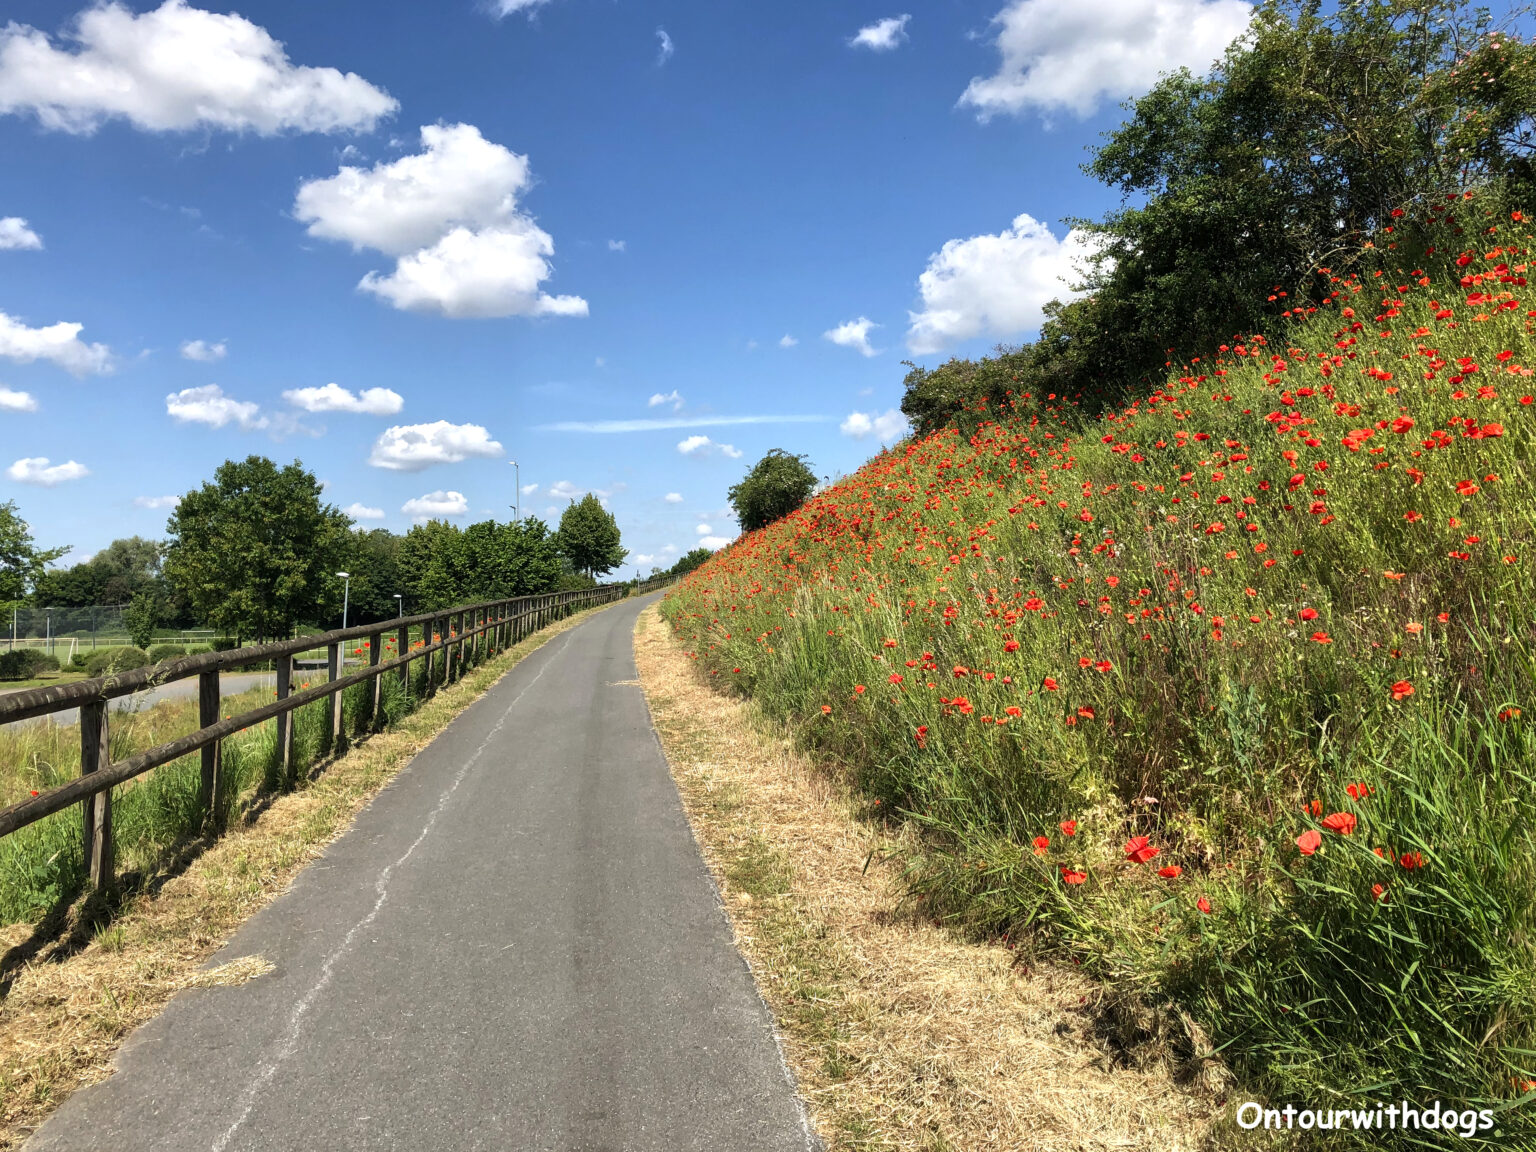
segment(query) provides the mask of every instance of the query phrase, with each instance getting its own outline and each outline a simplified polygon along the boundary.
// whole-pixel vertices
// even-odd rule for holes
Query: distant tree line
[[[282,467],[261,456],[221,464],[212,480],[185,494],[169,519],[163,542],[134,537],[114,541],[87,561],[64,568],[49,567],[69,549],[40,550],[13,502],[0,504],[0,601],[58,608],[109,604],[129,606],[125,615],[131,635],[150,634],[155,627],[209,626],[243,641],[288,637],[298,628],[339,626],[346,583],[348,623],[363,624],[472,602],[590,586],[625,561],[616,519],[592,494],[569,504],[556,531],[534,516],[508,522],[489,520],[464,527],[438,519],[415,525],[403,534],[357,527],[347,515],[324,501],[320,482],[298,462]]]
[[[1487,12],[1450,0],[1408,0],[1323,6],[1315,0],[1269,0],[1258,7],[1248,30],[1205,78],[1181,69],[1126,106],[1129,115],[1083,167],[1088,174],[1123,193],[1123,206],[1099,220],[1072,219],[1097,245],[1075,299],[1050,303],[1038,339],[981,361],[954,359],[932,370],[910,365],[902,408],[920,435],[930,433],[984,400],[994,412],[1013,394],[1062,395],[1093,405],[1109,403],[1146,381],[1161,380],[1167,362],[1213,349],[1238,333],[1265,332],[1293,308],[1314,303],[1329,290],[1328,276],[1359,268],[1386,230],[1405,261],[1422,260],[1427,240],[1416,228],[1431,207],[1470,192],[1507,210],[1536,207],[1536,44],[1514,33],[1531,9],[1512,10],[1494,27]]]

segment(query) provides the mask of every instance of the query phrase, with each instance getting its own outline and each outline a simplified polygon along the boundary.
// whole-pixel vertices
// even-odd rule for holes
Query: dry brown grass
[[[202,967],[245,919],[281,893],[301,869],[350,826],[354,815],[457,715],[526,655],[587,617],[590,612],[568,618],[481,666],[435,696],[395,727],[357,744],[300,791],[278,797],[249,823],[233,828],[159,888],[135,897],[107,921],[89,902],[72,910],[66,922],[0,928],[0,1148],[15,1149],[73,1090],[109,1076],[113,1052],[132,1029],[157,1014],[177,991],[193,985],[232,984],[262,976],[272,965],[252,956],[208,970]]]
[[[1209,1146],[1220,1109],[1214,1098],[1184,1092],[1161,1065],[1141,1071],[1119,1066],[1096,1034],[1091,1013],[1099,989],[1076,973],[1047,965],[1024,967],[1007,947],[969,942],[933,925],[902,915],[894,866],[880,862],[890,834],[856,817],[849,793],[829,774],[805,762],[748,705],[715,692],[698,675],[654,607],[636,624],[636,655],[647,700],[691,821],[724,898],[738,941],[780,1026],[785,1054],[829,1149],[957,1150],[1083,1152],[1112,1149],[1182,1152]]]

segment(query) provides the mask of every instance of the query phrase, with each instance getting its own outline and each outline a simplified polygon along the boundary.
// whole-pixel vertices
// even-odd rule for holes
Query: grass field
[[[907,874],[912,901],[939,917],[1083,964],[1123,1002],[1127,1029],[1147,1028],[1146,1004],[1189,1014],[1255,1090],[1278,1102],[1344,1108],[1392,1098],[1501,1109],[1499,1143],[1530,1127],[1519,1105],[1536,1089],[1536,472],[1536,342],[1524,290],[1529,237],[1504,227],[1449,263],[1395,267],[1385,252],[1379,274],[1338,279],[1325,307],[1287,314],[1284,339],[1240,338],[1174,368],[1163,387],[1095,416],[1056,396],[1015,396],[1014,409],[885,452],[790,516],[723,552],[670,595],[663,609],[708,673],[796,723],[804,743],[853,770],[869,802],[924,829]]]

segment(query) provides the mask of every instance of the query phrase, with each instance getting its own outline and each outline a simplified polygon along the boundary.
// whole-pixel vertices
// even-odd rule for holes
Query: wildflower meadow
[[[1527,279],[1531,226],[1519,213],[1477,218],[1461,203],[1430,213],[1412,259],[1387,243],[1348,276],[1321,271],[1327,296],[1293,309],[1277,289],[1272,327],[1170,363],[1166,382],[1105,409],[1039,393],[882,453],[787,517],[725,549],[670,594],[663,609],[707,675],[792,722],[806,743],[853,774],[875,811],[921,830],[907,871],[913,900],[939,918],[1085,967],[1116,1001],[1164,1007],[1210,1043],[1244,1083],[1278,1101],[1444,1100],[1497,1109],[1508,1133],[1536,1084],[1536,345]]]

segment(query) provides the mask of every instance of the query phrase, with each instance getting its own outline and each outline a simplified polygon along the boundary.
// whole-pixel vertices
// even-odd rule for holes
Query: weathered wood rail
[[[380,727],[381,677],[394,672],[408,685],[412,661],[427,660],[424,682],[428,695],[460,678],[470,658],[478,662],[509,647],[575,609],[625,598],[631,587],[625,584],[491,601],[230,651],[201,654],[111,676],[0,695],[0,725],[79,708],[82,774],[70,782],[0,810],[0,838],[79,803],[83,811],[84,858],[91,884],[106,888],[113,880],[112,788],[199,750],[202,756],[200,797],[204,812],[214,821],[225,808],[221,750],[224,738],[275,717],[280,778],[291,781],[293,770],[293,711],[316,701],[329,699],[323,742],[328,752],[342,735],[342,692],[356,684],[370,685],[370,730]],[[109,700],[195,676],[199,679],[199,730],[118,762],[109,762]],[[259,708],[221,720],[220,672],[270,660],[276,669],[276,700]],[[294,656],[321,647],[327,649],[327,683],[293,692]],[[368,666],[343,676],[345,645],[367,640]],[[391,659],[382,659],[386,636],[395,635],[398,653]],[[422,645],[410,647],[411,628],[421,629]]]

